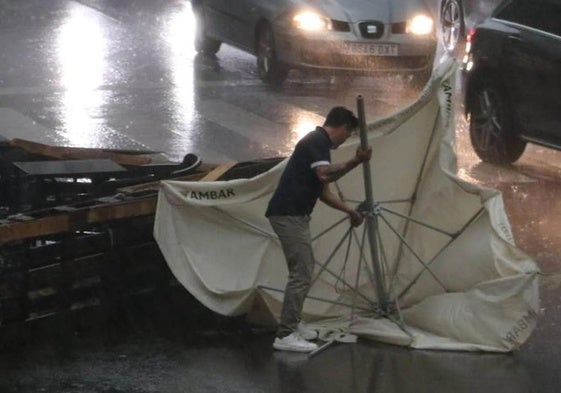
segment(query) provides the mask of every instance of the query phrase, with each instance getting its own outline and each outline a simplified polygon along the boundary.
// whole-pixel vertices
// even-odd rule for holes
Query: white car
[[[198,52],[212,55],[217,53],[222,43],[227,43],[257,56],[257,71],[264,81],[273,85],[279,85],[285,80],[290,69],[298,68],[333,74],[338,72],[371,74],[396,73],[410,75],[423,86],[432,70],[436,44],[435,25],[431,11],[423,0],[190,0],[197,21],[196,48]]]

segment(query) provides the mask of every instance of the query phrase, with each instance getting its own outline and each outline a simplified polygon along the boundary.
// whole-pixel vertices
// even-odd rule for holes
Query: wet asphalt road
[[[386,116],[415,98],[402,79],[362,78],[353,79],[319,78],[294,73],[282,91],[270,91],[257,79],[253,57],[225,45],[214,60],[196,56],[192,44],[193,22],[188,3],[178,0],[0,0],[0,135],[62,145],[162,151],[170,160],[179,160],[188,152],[198,153],[206,162],[240,161],[288,154],[299,137],[320,121],[331,106],[342,104],[354,108],[356,95],[364,95],[368,120]],[[561,388],[561,351],[559,347],[561,316],[560,286],[555,277],[545,276],[542,297],[542,315],[536,332],[521,350],[511,355],[451,353],[415,351],[366,342],[351,345],[337,345],[310,359],[300,355],[272,353],[270,332],[244,328],[222,329],[195,333],[181,326],[188,317],[153,316],[154,308],[147,308],[145,316],[118,329],[92,329],[87,332],[49,336],[30,345],[7,348],[0,356],[0,392],[417,392],[558,392]],[[518,246],[534,257],[545,273],[561,272],[560,198],[561,192],[561,153],[530,145],[522,159],[511,167],[501,168],[481,163],[470,149],[464,117],[458,116],[457,143],[460,177],[502,190]]]

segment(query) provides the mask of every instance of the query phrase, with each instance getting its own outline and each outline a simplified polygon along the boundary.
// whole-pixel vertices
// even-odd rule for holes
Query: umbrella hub
[[[376,201],[374,201],[370,203],[367,201],[360,203],[358,209],[363,215],[368,216],[378,216],[380,215],[382,211],[380,203]]]

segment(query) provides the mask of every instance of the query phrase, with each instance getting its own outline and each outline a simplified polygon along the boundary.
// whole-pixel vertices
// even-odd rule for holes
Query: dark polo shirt
[[[317,166],[330,164],[331,158],[330,152],[332,144],[327,132],[321,127],[317,127],[314,131],[310,132],[298,142],[289,160],[276,189],[269,203],[266,216],[289,216],[310,215],[322,191],[323,187],[314,170]]]

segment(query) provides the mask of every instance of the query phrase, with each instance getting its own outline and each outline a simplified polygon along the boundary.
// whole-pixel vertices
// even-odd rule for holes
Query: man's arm
[[[324,203],[333,208],[339,210],[348,214],[350,218],[352,226],[357,226],[363,223],[363,219],[362,214],[349,206],[331,192],[329,184],[323,184],[322,194],[320,196],[320,200]]]
[[[346,162],[337,164],[323,165],[316,167],[315,170],[319,180],[325,184],[333,182],[339,179],[363,162],[370,160],[372,151],[370,147],[363,151],[361,147],[358,147],[354,157]]]

